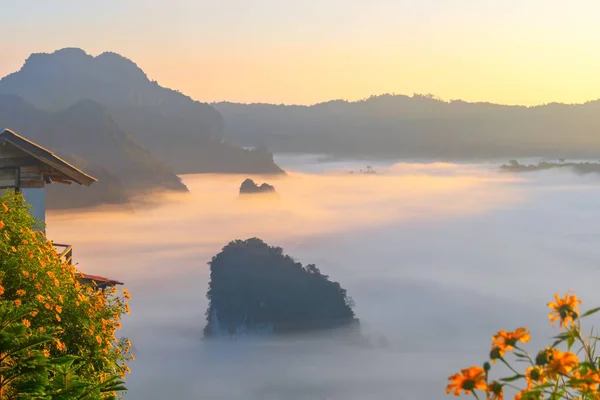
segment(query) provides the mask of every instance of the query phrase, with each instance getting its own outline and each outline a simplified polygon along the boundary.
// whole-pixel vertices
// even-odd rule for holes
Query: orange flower
[[[50,353],[49,350],[45,349],[44,348],[43,353],[46,358],[50,357]]]
[[[548,363],[546,367],[545,374],[551,378],[555,378],[557,374],[566,375],[570,373],[574,368],[578,366],[579,362],[578,356],[576,354],[569,352],[563,352],[557,349],[552,349],[548,358]]]
[[[525,372],[527,383],[527,389],[529,390],[536,386],[536,385],[544,383],[546,379],[544,375],[544,371],[541,367],[537,366],[533,366],[526,369],[526,374]]]
[[[5,227],[5,223],[1,220],[0,221],[0,229],[3,229]]]
[[[0,285],[0,296],[4,294],[5,290],[3,286]]]
[[[488,385],[488,386],[487,390],[488,394],[487,398],[490,400],[503,400],[503,385],[496,381],[495,381]]]
[[[57,350],[62,351],[66,349],[66,345],[58,339],[55,340],[55,345],[57,349]]]
[[[492,336],[493,341],[492,345],[492,349],[497,349],[497,353],[502,357],[506,351],[510,351],[514,349],[514,347],[518,341],[525,343],[530,340],[530,335],[527,329],[522,327],[517,329],[513,332],[507,332],[504,330],[499,331],[496,335]],[[493,358],[492,361],[496,361]]]
[[[20,299],[15,299],[14,302],[15,306],[19,307],[22,304]]]
[[[22,274],[26,277],[29,277],[29,272],[25,270],[22,270]]]
[[[3,207],[4,212],[8,212],[9,210],[8,206],[4,203],[1,203],[2,209]]]
[[[26,319],[23,319],[22,321],[23,325],[24,325],[29,328],[31,325],[30,321]]]
[[[130,353],[130,357],[132,361],[135,361],[135,357],[133,353]]]
[[[58,322],[61,322],[61,317],[57,314],[56,313],[55,317]]]
[[[527,389],[523,389],[522,391],[518,393],[514,396],[514,400],[522,400],[524,396],[528,395],[531,392]]]
[[[30,315],[33,317],[36,317],[38,315],[38,311],[33,311],[31,313],[30,311]]]
[[[44,302],[45,299],[43,295],[39,294],[37,296],[36,294],[36,299],[40,302]]]
[[[98,343],[98,344],[102,344],[102,339],[98,334],[95,338]]]
[[[21,297],[25,295],[26,293],[26,291],[22,289],[20,289],[16,291],[16,294]]]
[[[460,374],[454,374],[447,379],[451,381],[446,388],[446,393],[450,393],[453,392],[455,396],[459,396],[462,389],[468,396],[474,389],[487,390],[487,385],[485,381],[485,372],[483,368],[477,366],[473,366],[466,369],[462,369]]]
[[[589,370],[583,375],[579,370],[575,370],[572,375],[571,382],[572,387],[578,388],[582,392],[596,392],[600,383],[600,375],[596,372]]]
[[[563,298],[560,298],[558,293],[555,294],[555,302],[550,302],[546,305],[552,310],[549,315],[549,318],[553,326],[558,319],[561,330],[563,327],[568,328],[570,326],[574,326],[574,318],[578,317],[579,312],[578,305],[582,302],[573,294],[567,292]]]
[[[53,308],[52,307],[49,303],[46,303],[45,302],[44,307],[49,310]]]
[[[40,327],[39,329],[40,333],[45,333],[46,331],[47,330],[43,327]]]
[[[29,242],[25,239],[23,239],[22,242],[23,244],[27,245]]]
[[[62,307],[57,305],[56,307],[55,305],[55,309],[59,314],[62,313]]]

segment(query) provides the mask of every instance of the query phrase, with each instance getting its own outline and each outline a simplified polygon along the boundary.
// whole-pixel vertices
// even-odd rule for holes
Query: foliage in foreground
[[[0,399],[106,399],[115,398],[117,392],[124,390],[123,379],[129,371],[127,364],[133,357],[129,352],[130,344],[127,339],[118,340],[114,334],[119,327],[122,314],[130,311],[124,297],[117,296],[115,289],[101,290],[93,286],[80,284],[78,278],[80,274],[73,266],[62,261],[43,233],[35,230],[37,223],[28,212],[28,207],[20,194],[9,191],[0,200]],[[130,296],[124,291],[125,298]]]
[[[550,309],[549,318],[553,326],[558,321],[561,333],[555,337],[554,343],[532,356],[521,347],[520,343],[526,343],[531,339],[527,328],[519,328],[512,332],[502,330],[492,337],[490,360],[481,366],[473,366],[449,377],[446,393],[452,393],[457,396],[463,393],[479,399],[483,396],[489,400],[503,400],[505,388],[511,388],[517,391],[514,400],[565,399],[600,399],[600,357],[596,355],[596,345],[600,337],[591,334],[584,336],[582,326],[582,319],[600,311],[600,307],[592,309],[580,314],[579,309],[581,302],[574,294],[568,292],[561,298],[557,293],[554,301],[547,304]],[[491,365],[497,361],[504,363],[515,375],[492,381],[489,376]],[[516,361],[528,365],[523,372],[513,367],[505,357],[510,351]],[[566,348],[564,352],[559,347]]]

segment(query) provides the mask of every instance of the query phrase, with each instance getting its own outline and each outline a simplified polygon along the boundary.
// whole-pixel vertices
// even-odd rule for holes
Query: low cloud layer
[[[317,164],[296,158],[279,162],[294,168],[288,177],[275,179],[256,177],[257,183],[272,183],[282,198],[278,201],[239,202],[237,190],[245,176],[184,176],[193,194],[169,198],[167,203],[130,212],[107,209],[76,213],[52,213],[48,218],[48,233],[53,240],[75,244],[75,259],[83,271],[124,280],[133,295],[132,314],[125,319],[123,334],[130,336],[137,350],[128,399],[355,399],[442,399],[446,376],[459,368],[483,362],[489,349],[490,336],[498,330],[527,325],[544,344],[550,334],[544,305],[555,291],[576,290],[590,306],[600,305],[596,284],[600,275],[599,218],[600,177],[575,175],[568,171],[513,176],[494,172],[489,165],[419,164],[375,165],[378,176],[349,175],[347,171],[360,169],[360,164],[344,162]],[[388,348],[367,349],[338,343],[273,339],[202,342],[208,273],[207,263],[229,240],[258,236],[304,263],[314,263],[334,280],[339,280],[353,298],[366,335],[374,340],[387,339]]]

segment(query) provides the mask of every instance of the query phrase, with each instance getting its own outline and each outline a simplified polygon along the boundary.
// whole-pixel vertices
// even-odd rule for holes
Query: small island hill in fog
[[[315,265],[304,266],[284,253],[281,248],[269,246],[257,237],[243,241],[239,240],[231,242],[210,261],[210,279],[208,292],[209,306],[207,312],[207,324],[204,330],[205,337],[238,336],[249,334],[271,333],[282,334],[328,330],[339,328],[358,327],[359,323],[352,309],[353,301],[339,283],[330,281],[327,275],[323,275]]]

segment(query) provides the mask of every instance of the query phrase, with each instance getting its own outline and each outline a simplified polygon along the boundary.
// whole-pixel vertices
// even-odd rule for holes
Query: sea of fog
[[[122,334],[133,340],[137,359],[128,380],[128,400],[165,399],[290,400],[443,399],[447,376],[461,368],[482,363],[489,352],[490,336],[498,330],[529,326],[533,335],[532,350],[548,342],[551,334],[545,304],[556,291],[575,290],[589,307],[600,305],[600,175],[577,175],[566,169],[515,175],[497,172],[494,164],[438,164],[372,163],[377,175],[348,174],[366,168],[366,162],[322,162],[318,156],[277,157],[277,162],[289,171],[288,177],[256,179],[260,184],[265,179],[277,188],[281,201],[239,202],[238,189],[245,176],[183,175],[192,194],[180,196],[153,196],[163,202],[131,212],[110,208],[74,213],[49,213],[47,230],[52,240],[73,243],[75,260],[82,271],[123,280],[132,294],[131,315],[124,318]],[[388,342],[386,347],[361,347],[337,341],[266,338],[207,341],[201,339],[207,303],[208,260],[230,241],[257,236],[305,263],[315,263],[323,273],[340,282],[354,299],[364,334],[375,342]],[[493,373],[505,372],[495,365]]]

